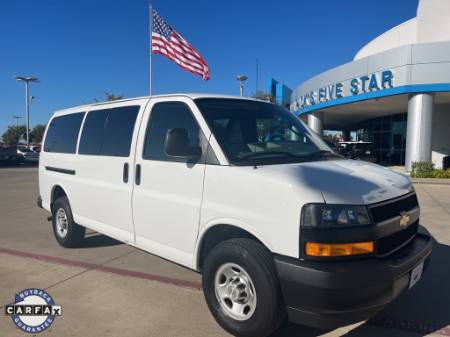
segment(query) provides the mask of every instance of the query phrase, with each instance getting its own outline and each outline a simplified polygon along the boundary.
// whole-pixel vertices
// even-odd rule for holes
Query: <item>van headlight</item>
[[[303,206],[301,217],[301,227],[308,228],[312,227],[321,228],[367,225],[371,223],[370,217],[366,206],[354,205],[343,205],[329,204],[315,203],[313,204],[307,204]]]

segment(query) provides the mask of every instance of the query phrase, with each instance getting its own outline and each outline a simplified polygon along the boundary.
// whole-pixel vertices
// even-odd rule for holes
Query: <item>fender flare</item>
[[[207,233],[213,228],[222,225],[230,226],[248,233],[260,241],[269,251],[273,252],[273,247],[269,240],[268,240],[259,232],[252,226],[244,222],[240,221],[236,219],[226,218],[218,218],[220,219],[215,219],[200,227],[198,234],[195,248],[194,253],[193,262],[193,266],[196,271],[200,270],[200,262],[202,247],[204,243],[204,239],[207,237]]]

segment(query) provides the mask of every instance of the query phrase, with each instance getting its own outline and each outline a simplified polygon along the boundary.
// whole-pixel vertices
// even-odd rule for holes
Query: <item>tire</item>
[[[252,239],[238,238],[221,242],[209,252],[204,263],[202,280],[204,295],[208,306],[212,314],[221,327],[230,333],[236,336],[248,337],[253,336],[263,337],[268,335],[276,329],[285,317],[285,309],[272,257],[265,247]],[[239,313],[232,312],[235,307]]]
[[[67,197],[63,196],[58,198],[53,204],[52,211],[52,219],[53,231],[56,239],[59,244],[64,247],[69,248],[77,247],[81,243],[84,238],[85,232],[85,228],[79,225],[74,222],[71,210],[70,204]]]

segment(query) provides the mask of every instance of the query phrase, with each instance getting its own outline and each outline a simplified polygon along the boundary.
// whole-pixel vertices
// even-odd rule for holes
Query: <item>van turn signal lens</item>
[[[346,243],[348,244],[330,244],[324,243],[306,242],[306,255],[311,256],[325,257],[344,256],[367,254],[374,252],[374,243],[372,242]]]

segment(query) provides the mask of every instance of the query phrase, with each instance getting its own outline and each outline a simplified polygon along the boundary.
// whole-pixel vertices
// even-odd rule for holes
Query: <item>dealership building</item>
[[[317,75],[303,83],[292,91],[289,108],[307,122],[310,127],[321,135],[324,129],[342,131],[344,138],[348,138],[351,132],[357,135],[357,140],[372,141],[379,162],[388,165],[404,165],[407,170],[411,170],[411,163],[421,161],[433,162],[437,168],[442,167],[444,157],[450,155],[450,0],[420,0],[417,11],[417,16],[389,30],[368,43],[357,52],[352,61]]]

